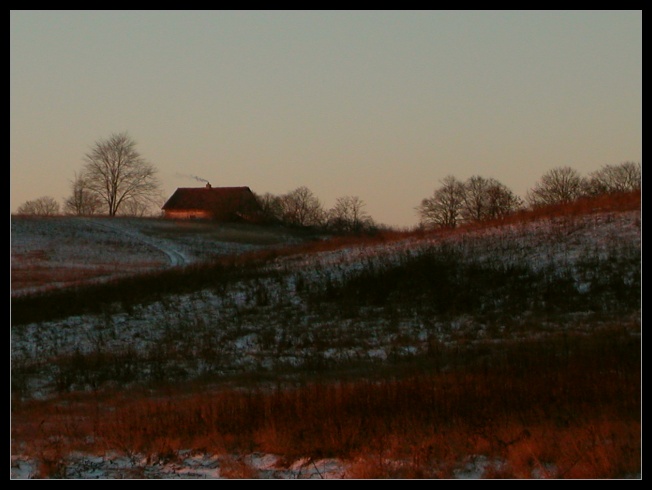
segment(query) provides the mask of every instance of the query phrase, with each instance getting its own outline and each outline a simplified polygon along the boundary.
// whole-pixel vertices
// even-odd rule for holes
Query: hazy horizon
[[[82,167],[84,154],[100,139],[125,131],[137,142],[137,150],[159,170],[164,200],[178,187],[202,186],[194,177],[217,186],[249,186],[255,193],[283,194],[305,184],[329,209],[339,196],[354,195],[365,201],[367,212],[380,224],[410,227],[419,221],[414,208],[450,174],[462,180],[475,175],[496,178],[521,197],[550,169],[566,165],[585,175],[605,165],[642,160],[642,11],[10,11],[10,213],[25,201],[49,195],[61,203],[70,193],[70,181]]]

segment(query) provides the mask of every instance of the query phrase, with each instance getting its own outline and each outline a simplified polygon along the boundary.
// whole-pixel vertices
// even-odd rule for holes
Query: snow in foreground
[[[60,472],[49,475],[51,477],[74,479],[349,479],[365,478],[357,475],[356,466],[365,462],[346,462],[336,459],[320,459],[302,458],[286,465],[281,457],[270,454],[255,453],[247,456],[214,455],[181,450],[176,457],[163,460],[153,461],[149,458],[134,456],[91,456],[78,454],[69,456]],[[490,460],[484,456],[468,457],[460,467],[450,472],[449,479],[481,479],[487,470],[500,468],[503,463]],[[22,456],[11,456],[11,479],[26,479],[41,478],[39,466],[35,461]],[[402,462],[385,460],[381,463],[390,471],[401,466]],[[535,478],[550,478],[553,471],[541,471],[531,476]]]

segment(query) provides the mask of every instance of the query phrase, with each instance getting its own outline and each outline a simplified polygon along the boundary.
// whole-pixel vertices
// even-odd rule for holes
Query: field
[[[102,280],[210,260],[223,256],[303,241],[302,233],[271,227],[260,227],[232,224],[218,226],[202,221],[178,221],[158,219],[134,218],[28,217],[13,217],[11,224],[11,273],[13,295],[75,285],[91,281]]]
[[[641,478],[641,220],[639,196],[622,196],[518,215],[504,222],[443,231],[384,234],[362,238],[314,237],[293,230],[151,220],[87,218],[12,219],[12,478]]]

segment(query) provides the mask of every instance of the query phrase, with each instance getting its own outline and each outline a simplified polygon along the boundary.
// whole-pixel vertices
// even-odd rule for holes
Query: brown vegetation
[[[48,401],[15,402],[12,421],[13,445],[41,460],[41,476],[60,476],[66,454],[75,449],[103,455],[108,451],[145,455],[154,462],[175,457],[183,449],[224,455],[230,463],[225,466],[235,477],[250,478],[256,474],[234,455],[258,451],[282,455],[288,464],[302,457],[337,457],[350,462],[350,478],[453,478],[472,458],[485,460],[484,478],[620,478],[640,475],[640,337],[617,326],[588,336],[567,335],[500,346],[489,344],[462,349],[458,345],[436,355],[457,356],[457,365],[449,371],[438,371],[436,359],[422,359],[398,370],[402,375],[335,382],[306,380],[302,383],[234,389],[193,386],[189,391],[172,386],[150,392],[75,394]]]
[[[347,462],[349,478],[450,478],[463,476],[471,464],[486,478],[633,478],[641,474],[641,322],[622,320],[640,314],[640,248],[617,244],[615,253],[604,258],[583,257],[573,267],[585,267],[593,275],[590,294],[578,292],[566,270],[556,269],[556,274],[470,262],[444,247],[402,261],[399,266],[361,271],[329,287],[302,285],[308,310],[333,318],[310,342],[331,345],[341,340],[334,325],[380,307],[383,322],[404,311],[424,319],[460,315],[480,317],[488,329],[515,328],[513,335],[470,336],[464,329],[444,341],[433,335],[426,348],[414,355],[328,368],[315,361],[310,369],[271,373],[263,383],[245,375],[174,382],[167,370],[159,377],[139,378],[129,371],[139,365],[154,366],[163,357],[175,357],[185,345],[176,338],[161,341],[156,352],[147,353],[98,351],[43,360],[58,370],[60,387],[53,398],[41,400],[19,395],[28,389],[31,366],[14,366],[12,409],[12,454],[27,454],[39,461],[36,477],[66,477],[66,459],[75,451],[100,455],[116,453],[154,463],[177,459],[181,450],[221,455],[222,476],[249,479],[259,476],[242,456],[256,452],[277,454],[286,465],[302,458],[338,458]],[[38,321],[89,310],[103,311],[104,305],[117,302],[127,311],[130,304],[205,287],[226,290],[237,281],[261,278],[261,265],[276,258],[432,234],[442,237],[497,223],[485,223],[449,230],[380,233],[359,237],[350,236],[224,258],[211,264],[139,276],[96,286],[12,299],[12,315],[21,322]],[[516,214],[501,220],[508,223],[597,212],[640,209],[640,192],[596,197]],[[208,361],[220,351],[198,334],[225,326],[190,324],[195,336],[182,335],[195,345],[186,355]],[[236,310],[233,319],[259,311],[270,323],[274,305],[266,309],[266,297],[252,302],[252,310]],[[271,329],[267,341],[273,349],[277,331]],[[560,317],[565,328],[547,328]],[[636,273],[630,282],[623,282],[624,272]],[[400,344],[398,327],[392,338]]]

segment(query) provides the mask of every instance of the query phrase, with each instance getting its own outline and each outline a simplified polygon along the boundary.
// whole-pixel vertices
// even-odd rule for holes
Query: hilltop
[[[302,242],[306,234],[300,231],[280,227],[239,224],[217,224],[211,221],[193,220],[175,220],[152,218],[58,216],[54,217],[11,216],[11,251],[12,295],[17,295],[68,287],[175,267],[210,261],[220,257]]]

